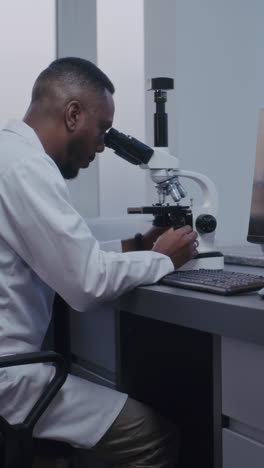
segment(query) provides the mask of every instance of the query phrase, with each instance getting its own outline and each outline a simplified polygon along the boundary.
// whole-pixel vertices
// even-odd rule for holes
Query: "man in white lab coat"
[[[72,205],[65,180],[77,176],[79,169],[88,167],[96,153],[104,150],[104,138],[106,130],[111,127],[114,113],[113,85],[103,72],[86,60],[75,58],[63,58],[55,61],[41,73],[34,84],[31,103],[22,121],[10,121],[0,133],[0,214],[1,218],[0,247],[0,355],[14,354],[39,350],[49,324],[55,291],[74,309],[85,312],[97,302],[112,299],[139,285],[154,283],[163,276],[197,255],[197,236],[188,225],[175,231],[171,229],[160,236],[154,229],[142,238],[144,248],[153,250],[137,252],[133,238],[116,244],[117,252],[102,250],[84,221]],[[165,467],[174,466],[175,459],[170,450],[176,448],[173,430],[151,410],[121,393],[69,375],[64,385],[35,427],[35,436],[66,441],[74,446],[89,449],[114,466],[127,466]],[[53,374],[53,366],[40,364],[0,370],[0,413],[12,423],[21,421]]]

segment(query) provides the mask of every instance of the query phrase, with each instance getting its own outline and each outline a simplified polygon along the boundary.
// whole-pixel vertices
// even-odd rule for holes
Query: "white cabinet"
[[[223,430],[223,468],[263,468],[264,464],[264,374],[263,370],[264,366],[264,346],[257,345],[252,343],[222,337],[222,413],[229,417],[229,428]]]
[[[264,445],[254,440],[224,428],[223,433],[223,468],[263,468],[264,464]]]
[[[258,345],[248,342],[231,339],[224,337],[222,339],[222,413],[239,422],[264,432],[264,346]]]

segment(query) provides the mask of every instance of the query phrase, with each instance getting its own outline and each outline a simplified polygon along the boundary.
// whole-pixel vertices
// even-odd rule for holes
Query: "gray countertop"
[[[226,264],[243,265],[247,265],[260,267],[264,267],[264,252],[262,252],[260,245],[252,244],[248,243],[247,245],[239,246],[228,246],[218,248],[223,252]]]
[[[131,292],[124,295],[117,302],[117,308],[135,314],[167,322],[216,334],[235,338],[253,342],[264,345],[264,300],[255,292],[237,294],[233,296],[223,296],[178,288],[162,285],[152,285],[150,286],[140,287]],[[252,273],[259,273],[259,267],[248,267],[236,265],[226,265],[227,269]]]

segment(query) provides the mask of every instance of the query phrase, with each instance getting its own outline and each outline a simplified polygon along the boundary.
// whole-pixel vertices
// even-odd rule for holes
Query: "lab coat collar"
[[[36,148],[41,150],[41,151],[45,152],[44,148],[39,139],[33,128],[26,124],[24,121],[20,120],[12,119],[13,120],[9,120],[5,127],[4,126],[3,130],[12,132],[17,134],[23,137],[28,141]]]

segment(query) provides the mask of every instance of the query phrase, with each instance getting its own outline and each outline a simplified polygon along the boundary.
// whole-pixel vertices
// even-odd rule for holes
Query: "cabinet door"
[[[223,429],[223,468],[263,468],[264,464],[264,445],[249,438],[241,435],[237,433],[231,431],[227,429]]]
[[[222,338],[222,391],[223,405],[222,412],[231,418],[253,428],[264,431],[264,346],[254,344],[227,338]]]

